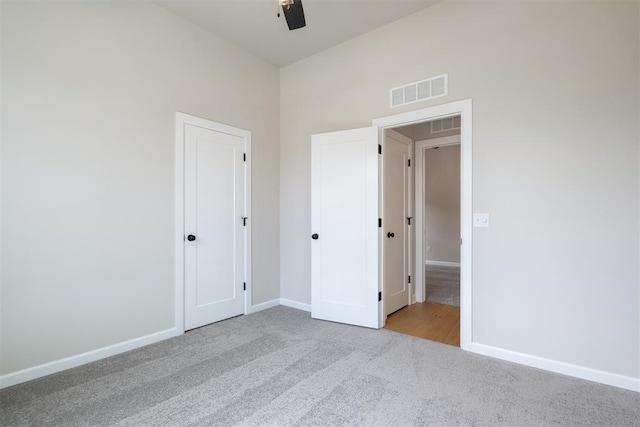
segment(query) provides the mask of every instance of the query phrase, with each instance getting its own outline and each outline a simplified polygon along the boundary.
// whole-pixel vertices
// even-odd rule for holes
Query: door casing
[[[470,350],[473,341],[472,336],[472,228],[472,140],[472,99],[463,100],[384,117],[372,120],[372,125],[379,127],[379,140],[382,141],[385,130],[429,121],[437,119],[461,115],[460,139],[461,151],[461,252],[461,307],[460,311],[461,321],[460,339],[462,349]],[[383,327],[385,320],[383,304],[379,304],[379,327]],[[384,294],[383,276],[379,275],[379,287]],[[424,219],[415,217],[416,223]],[[415,266],[419,265],[416,258]],[[382,261],[381,250],[379,256]]]
[[[244,294],[244,315],[249,314],[251,306],[252,277],[251,272],[251,180],[251,132],[180,112],[176,112],[175,139],[175,255],[176,262],[175,267],[175,324],[178,333],[184,333],[185,329],[184,314],[185,258],[184,241],[185,232],[184,219],[184,211],[185,205],[184,200],[185,168],[185,138],[184,131],[185,125],[191,125],[239,136],[244,138],[246,151],[245,184],[245,203],[246,228],[244,236],[244,275],[246,286]]]

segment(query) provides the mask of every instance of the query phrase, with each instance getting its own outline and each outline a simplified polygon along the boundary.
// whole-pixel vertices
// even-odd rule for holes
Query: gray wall
[[[278,69],[213,36],[161,8],[147,2],[2,2],[2,229],[1,374],[5,374],[174,327],[174,135],[175,111],[181,111],[253,131],[253,304],[279,297],[278,223],[279,213],[279,115],[278,110],[279,84]]]
[[[425,221],[425,259],[431,261],[437,261],[455,263],[460,263],[460,145],[441,147],[437,149],[427,149],[424,153],[424,169],[425,181],[424,185],[425,203],[424,209]],[[431,246],[431,252],[426,251],[427,246]]]
[[[282,69],[280,74],[281,136],[281,297],[305,303],[310,303],[310,134],[366,126],[375,118],[465,98],[473,98],[473,210],[491,213],[491,228],[473,230],[473,340],[477,343],[636,378],[640,377],[639,243],[638,104],[639,79],[638,2],[486,2],[444,2]],[[449,96],[392,110],[388,106],[389,88],[448,72]]]

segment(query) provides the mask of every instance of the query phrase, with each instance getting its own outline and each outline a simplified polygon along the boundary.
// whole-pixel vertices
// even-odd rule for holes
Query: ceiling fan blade
[[[301,0],[293,0],[292,4],[283,4],[282,8],[289,30],[293,30],[301,28],[306,26],[304,12]]]

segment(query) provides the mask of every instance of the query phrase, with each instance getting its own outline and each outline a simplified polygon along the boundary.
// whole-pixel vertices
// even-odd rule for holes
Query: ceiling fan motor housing
[[[301,0],[281,0],[281,4],[282,8],[289,30],[293,30],[301,28],[306,26],[306,22],[303,8]]]

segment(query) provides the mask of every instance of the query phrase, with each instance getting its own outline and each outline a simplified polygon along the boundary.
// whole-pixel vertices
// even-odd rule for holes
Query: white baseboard
[[[425,265],[441,266],[450,267],[459,267],[462,265],[458,262],[459,263],[453,262],[439,261],[431,260],[425,260]]]
[[[253,305],[250,310],[249,314],[255,313],[260,311],[280,305],[280,299],[276,298],[256,305]]]
[[[557,361],[540,357],[494,347],[477,343],[471,343],[466,350],[479,354],[524,365],[541,369],[565,375],[604,384],[633,391],[640,392],[640,378],[630,377],[608,372]]]
[[[280,302],[281,305],[301,310],[308,312],[311,312],[311,305],[309,304],[299,302],[282,298],[281,297]]]
[[[477,343],[472,343],[464,349],[475,353],[553,372],[633,391],[640,392],[640,378],[636,378],[566,363]],[[138,338],[33,367],[12,373],[0,376],[0,389],[8,387],[52,374],[148,345],[183,334],[176,329],[172,328]],[[280,305],[290,307],[309,312],[312,305],[286,299],[274,299],[251,307],[251,313]]]
[[[252,307],[250,313],[258,312],[276,306],[281,305],[309,312],[311,312],[311,306],[312,305],[282,298],[275,299],[253,306]]]
[[[183,334],[175,328],[173,328],[116,344],[47,363],[8,374],[0,376],[0,388],[4,388],[52,374],[112,356],[141,347]]]
[[[173,328],[109,346],[72,356],[19,371],[0,376],[0,389],[8,387],[39,378],[92,362],[171,338],[177,336],[182,335],[182,331],[179,332],[177,328]],[[252,306],[249,313],[258,312],[275,306],[282,305],[310,312],[311,310],[311,305],[290,300],[278,298]]]
[[[252,307],[251,313],[253,313],[267,309],[276,306],[281,305],[297,309],[304,311],[311,312],[311,305],[309,304],[282,298],[274,299],[257,305]]]

